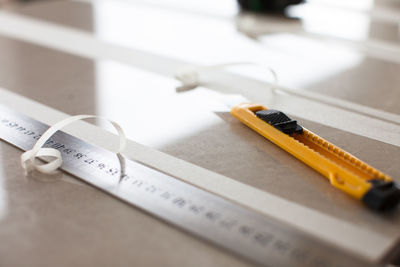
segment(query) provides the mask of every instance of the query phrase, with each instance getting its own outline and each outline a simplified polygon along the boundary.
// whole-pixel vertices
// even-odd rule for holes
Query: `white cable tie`
[[[77,116],[72,116],[58,122],[52,126],[46,131],[42,135],[35,144],[31,150],[24,152],[21,156],[21,164],[26,173],[26,174],[34,170],[38,171],[45,174],[55,174],[58,168],[62,166],[62,157],[60,151],[56,149],[52,148],[45,148],[41,147],[47,142],[47,140],[57,132],[66,126],[76,121],[91,118],[96,118],[105,120],[111,123],[118,133],[119,137],[119,147],[117,152],[116,152],[119,159],[123,158],[121,154],[126,146],[126,138],[124,133],[121,127],[115,122],[98,116],[92,115],[75,115]],[[43,164],[39,164],[35,159],[38,157],[44,157],[47,156],[53,158],[48,162]]]
[[[174,75],[176,79],[182,82],[182,85],[176,88],[176,91],[179,92],[188,90],[196,88],[200,85],[199,77],[199,73],[205,71],[209,71],[222,69],[228,67],[242,65],[248,65],[259,66],[267,69],[271,73],[273,77],[272,90],[274,91],[278,90],[279,83],[277,75],[273,68],[262,64],[249,62],[234,62],[236,63],[231,63],[212,65],[208,66],[194,67],[185,67],[177,70]]]

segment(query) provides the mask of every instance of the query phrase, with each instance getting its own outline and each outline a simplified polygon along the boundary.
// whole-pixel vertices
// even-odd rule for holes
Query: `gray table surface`
[[[199,89],[181,94],[175,93],[173,86],[175,82],[164,74],[170,72],[154,63],[154,73],[118,63],[85,58],[0,35],[0,86],[69,114],[97,114],[119,120],[127,129],[128,137],[184,160],[340,219],[395,239],[400,237],[400,212],[379,215],[366,209],[362,204],[333,188],[323,177],[247,128],[223,110],[217,110],[211,90]],[[89,186],[67,182],[43,183],[25,178],[19,165],[20,151],[2,142],[0,146],[0,195],[3,205],[0,209],[0,266],[47,266],[130,265],[134,262],[138,266],[245,266],[247,263],[190,236],[116,200]],[[314,91],[400,115],[399,64],[361,55],[361,59],[350,67],[305,83],[299,83],[298,76],[280,71],[283,85],[288,86],[299,84],[296,89]],[[300,118],[302,125],[400,181],[400,151],[398,147]],[[39,1],[13,8],[13,12],[58,23],[99,35],[95,26],[113,12],[98,13],[94,4],[65,1]],[[301,53],[296,54],[296,42],[292,48],[276,52],[290,54],[295,61],[305,57]],[[373,33],[373,38],[398,42],[390,30],[384,37]],[[305,75],[311,75],[317,66],[304,60]],[[263,39],[257,45],[264,51],[269,43]],[[279,71],[291,62],[276,62]],[[148,104],[153,111],[143,110],[141,102]],[[129,35],[127,27],[119,29],[122,35]],[[138,5],[138,10],[152,8],[143,4]],[[343,51],[343,58],[354,56]],[[133,100],[129,103],[124,100],[126,95]],[[158,126],[153,123],[163,118]]]

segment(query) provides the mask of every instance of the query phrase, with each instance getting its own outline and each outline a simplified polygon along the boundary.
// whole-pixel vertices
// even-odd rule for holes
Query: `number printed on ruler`
[[[126,167],[122,176],[119,162],[116,154],[98,147],[89,144],[63,132],[58,132],[47,141],[45,146],[57,149],[63,154],[63,164],[62,169],[103,190],[127,202],[192,233],[208,240],[233,252],[263,265],[278,266],[340,267],[349,266],[373,266],[360,261],[307,235],[273,219],[245,208],[165,174],[133,161],[126,160]],[[48,126],[23,115],[14,112],[0,106],[0,138],[5,140],[25,150],[30,149]]]

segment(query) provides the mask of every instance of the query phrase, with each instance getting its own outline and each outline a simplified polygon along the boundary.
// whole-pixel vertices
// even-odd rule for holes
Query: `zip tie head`
[[[182,85],[177,87],[175,91],[180,92],[190,90],[195,88],[200,85],[199,84],[199,75],[197,70],[195,69],[183,68],[185,69],[178,70],[175,74],[175,78],[183,83],[182,84]]]
[[[27,175],[34,170],[38,171],[42,173],[51,175],[57,173],[57,169],[62,165],[62,160],[61,153],[57,150],[53,148],[40,148],[37,152],[33,150],[25,151],[21,156],[21,165],[25,171],[25,175]],[[36,158],[42,156],[50,157],[53,159],[48,162],[43,164],[39,164],[35,162]]]

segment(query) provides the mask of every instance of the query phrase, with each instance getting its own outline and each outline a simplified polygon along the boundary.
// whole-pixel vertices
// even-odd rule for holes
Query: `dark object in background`
[[[240,6],[243,10],[259,12],[273,12],[278,13],[283,12],[285,8],[291,5],[299,4],[304,2],[304,0],[238,0],[238,2]]]

